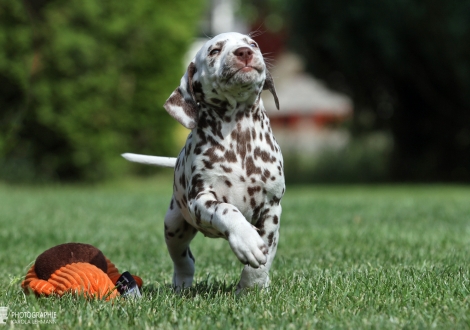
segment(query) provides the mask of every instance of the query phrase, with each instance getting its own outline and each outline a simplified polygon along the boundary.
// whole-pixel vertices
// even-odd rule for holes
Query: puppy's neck
[[[270,130],[269,125],[269,120],[265,112],[265,111],[261,101],[260,103],[255,105],[248,112],[244,109],[223,114],[215,112],[213,109],[205,109],[200,112],[197,129],[201,136],[207,134],[212,135],[220,144],[222,140],[230,142],[230,140],[225,139],[230,135],[238,135],[248,127],[255,129],[258,131]]]
[[[202,100],[198,100],[201,108],[206,109],[214,109],[218,114],[223,116],[227,115],[231,116],[233,114],[240,111],[250,111],[259,105],[260,101],[260,93],[252,94],[254,93],[246,93],[241,92],[234,96],[228,93],[220,93],[215,94]]]
[[[198,124],[195,129],[197,133],[196,138],[198,139],[207,135],[208,134],[212,136],[220,143],[224,140],[229,142],[234,139],[240,134],[246,134],[246,127],[256,128],[257,130],[262,131],[269,128],[269,120],[266,115],[261,99],[260,102],[253,105],[249,110],[242,107],[229,112],[225,108],[225,110],[201,107],[199,114]]]

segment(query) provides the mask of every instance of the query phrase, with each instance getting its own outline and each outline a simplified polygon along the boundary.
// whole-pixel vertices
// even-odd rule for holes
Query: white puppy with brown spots
[[[285,191],[282,154],[272,132],[260,95],[263,89],[271,91],[279,108],[277,97],[272,79],[256,42],[246,35],[235,33],[223,33],[207,41],[190,64],[178,87],[171,95],[163,107],[184,126],[192,130],[177,160],[160,157],[140,156],[129,154],[123,155],[129,160],[157,165],[170,166],[175,164],[174,191],[165,219],[165,238],[170,255],[174,263],[173,285],[178,289],[190,286],[193,281],[195,260],[189,248],[190,243],[198,231],[209,237],[221,237],[227,239],[237,258],[245,264],[237,290],[255,286],[266,287],[269,283],[269,272],[275,255],[278,242],[281,211],[280,201]]]

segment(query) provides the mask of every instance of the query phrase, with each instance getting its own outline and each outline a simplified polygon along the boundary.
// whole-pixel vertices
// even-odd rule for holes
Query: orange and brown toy
[[[66,243],[50,248],[37,257],[35,264],[30,268],[24,280],[21,285],[25,292],[31,291],[38,295],[43,295],[48,296],[52,294],[56,294],[60,296],[67,292],[80,293],[88,297],[106,298],[108,300],[119,296],[119,292],[115,289],[117,281],[121,275],[113,263],[103,255],[101,251],[92,245],[79,243]],[[142,278],[132,275],[140,289],[142,285]]]

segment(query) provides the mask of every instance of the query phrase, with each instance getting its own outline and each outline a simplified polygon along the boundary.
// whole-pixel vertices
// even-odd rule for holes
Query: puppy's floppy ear
[[[196,127],[198,115],[198,106],[194,94],[192,84],[193,77],[197,70],[194,63],[192,61],[189,65],[187,70],[181,80],[180,86],[172,93],[163,106],[169,114],[184,126],[189,129]]]
[[[266,78],[264,83],[263,90],[269,90],[272,94],[274,98],[276,106],[276,107],[279,111],[279,102],[277,94],[275,88],[273,79],[269,71],[267,69],[266,71]]]

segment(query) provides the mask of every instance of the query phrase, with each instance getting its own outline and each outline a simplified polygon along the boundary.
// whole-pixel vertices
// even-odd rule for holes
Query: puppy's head
[[[212,108],[217,108],[222,111],[229,106],[233,106],[239,103],[252,104],[257,101],[263,88],[270,90],[275,99],[277,108],[279,109],[278,100],[272,78],[268,71],[260,50],[256,42],[249,36],[237,33],[223,33],[207,41],[198,52],[181,80],[181,84],[170,96],[164,106],[167,111],[184,126],[191,129],[197,125],[199,104],[205,104]]]

